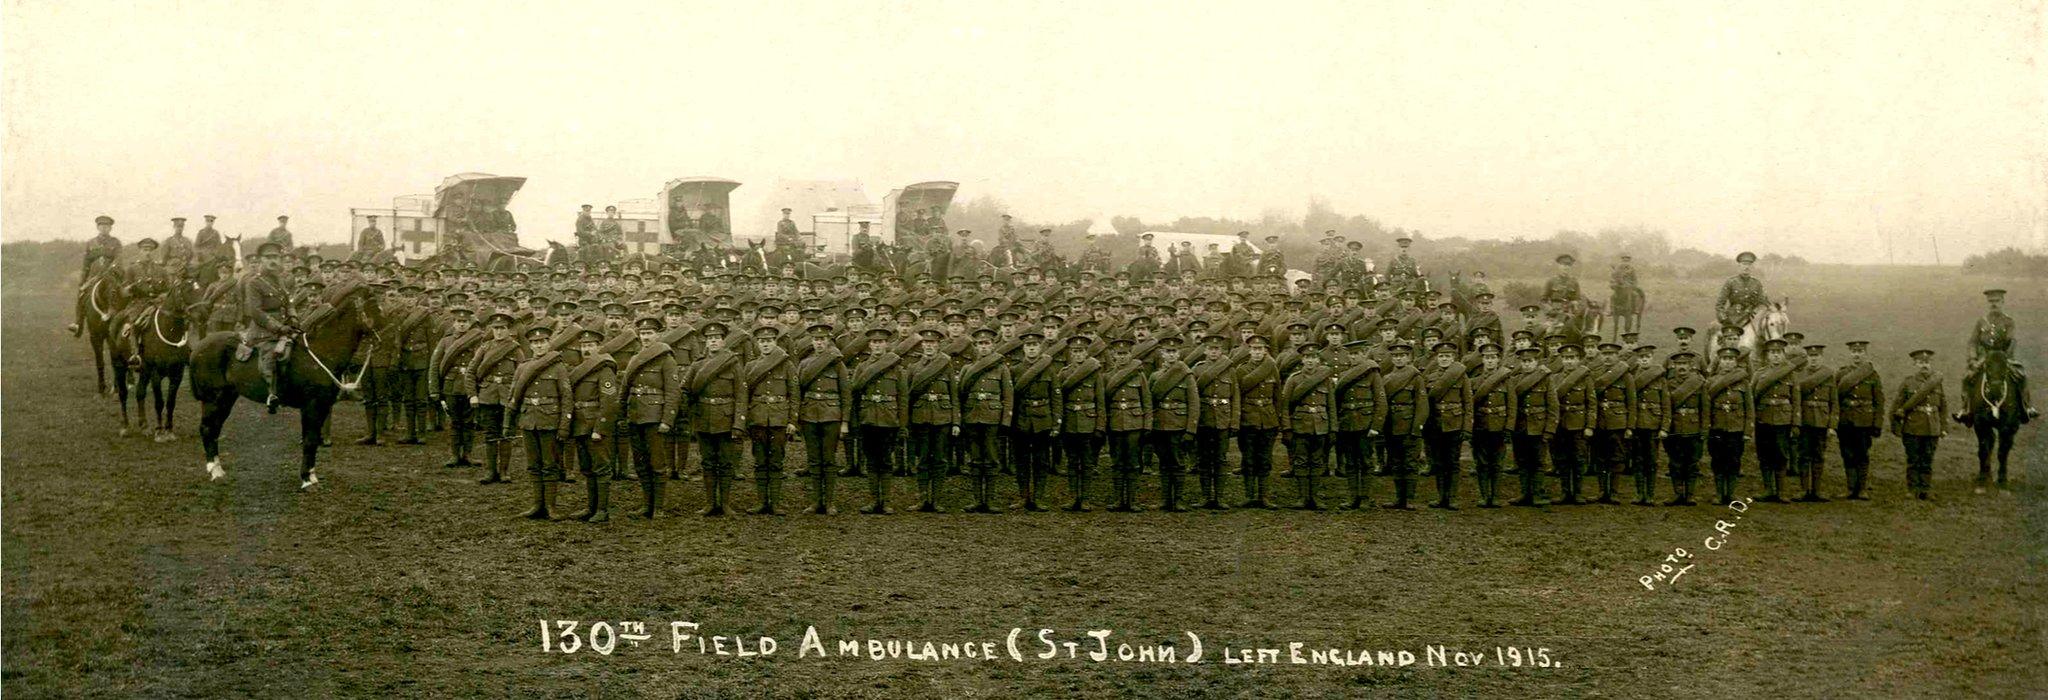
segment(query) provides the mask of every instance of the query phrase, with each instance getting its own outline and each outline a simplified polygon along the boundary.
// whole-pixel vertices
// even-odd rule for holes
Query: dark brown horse
[[[181,281],[169,285],[161,301],[134,321],[137,352],[141,359],[135,387],[138,406],[146,393],[153,401],[152,438],[158,442],[167,442],[175,439],[173,431],[178,389],[182,384],[191,353],[189,340],[193,337],[192,311],[197,290],[193,282]]]
[[[280,359],[277,368],[279,402],[300,410],[302,466],[301,489],[318,484],[314,469],[325,425],[336,401],[360,381],[360,373],[349,379],[358,349],[366,339],[375,342],[375,329],[381,321],[377,295],[367,286],[352,283],[328,291],[326,303],[307,316],[288,356]],[[200,436],[210,477],[217,480],[227,474],[220,464],[219,435],[239,398],[263,403],[268,389],[258,367],[254,349],[245,359],[237,350],[240,340],[232,331],[207,335],[192,348],[191,375],[193,395],[202,405]]]
[[[120,363],[119,356],[111,354],[112,326],[113,316],[126,304],[118,276],[103,272],[89,281],[79,290],[76,302],[76,316],[78,320],[71,331],[76,335],[81,333],[88,341],[94,360],[96,375],[96,393],[104,398],[108,392],[106,363],[111,359],[114,363],[115,381],[118,385],[126,380],[126,370]]]
[[[1991,459],[1995,447],[1997,459],[1996,483],[2002,487],[2006,484],[2009,458],[2018,430],[2038,413],[2030,404],[2024,374],[2020,373],[2000,350],[1986,351],[1980,365],[1963,379],[1961,396],[1964,408],[1953,416],[1955,420],[1971,427],[1975,433],[1980,470],[1976,483],[1981,487],[1991,479]]]

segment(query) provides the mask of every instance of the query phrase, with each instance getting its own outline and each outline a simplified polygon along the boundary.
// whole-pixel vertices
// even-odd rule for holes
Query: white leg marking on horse
[[[226,471],[222,468],[218,459],[207,462],[205,466],[211,480],[217,480],[226,476]]]

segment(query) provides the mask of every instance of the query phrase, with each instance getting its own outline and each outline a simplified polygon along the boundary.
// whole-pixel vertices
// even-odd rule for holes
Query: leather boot
[[[594,495],[596,505],[587,521],[591,523],[601,523],[609,521],[609,508],[611,496],[611,481],[609,477],[598,476],[591,479],[593,486],[592,491]]]
[[[536,520],[550,520],[549,500],[551,493],[551,482],[535,479],[534,484],[534,507],[520,516],[524,518]]]
[[[1300,510],[1323,510],[1317,500],[1318,490],[1318,468],[1310,467],[1299,472]]]
[[[1179,473],[1164,474],[1163,497],[1163,504],[1162,509],[1168,512],[1182,512],[1186,510],[1181,504],[1181,493],[1184,482],[1184,475]]]
[[[1090,509],[1086,501],[1088,474],[1078,465],[1069,465],[1068,480],[1073,501],[1064,510],[1071,512],[1088,512]]]
[[[868,476],[871,498],[871,505],[862,508],[860,512],[864,514],[890,514],[890,510],[886,505],[886,500],[888,489],[888,482],[891,475],[889,469],[874,467],[868,470]]]
[[[364,407],[366,422],[366,435],[353,442],[357,445],[368,446],[375,446],[379,445],[381,410],[377,404],[366,403]]]
[[[1270,475],[1263,475],[1255,478],[1258,494],[1258,507],[1262,509],[1271,510],[1275,510],[1280,507],[1276,504],[1271,502],[1270,497]]]
[[[1597,476],[1601,493],[1596,502],[1603,504],[1615,505],[1619,503],[1614,497],[1617,486],[1616,475],[1612,470],[1605,470]]]
[[[1383,507],[1388,509],[1403,510],[1415,510],[1413,506],[1408,503],[1413,490],[1414,482],[1413,477],[1397,477],[1395,486],[1396,496],[1396,501]]]
[[[713,475],[707,474],[704,478],[704,488],[708,505],[697,514],[707,517],[715,517],[725,515],[723,482],[730,477],[723,475]]]
[[[581,521],[587,521],[598,511],[599,495],[599,479],[592,477],[586,480],[586,508],[574,515],[574,519]]]
[[[1048,510],[1042,503],[1037,503],[1036,498],[1048,492],[1047,486],[1050,475],[1044,465],[1040,465],[1040,469],[1034,470],[1032,477],[1032,494],[1035,501],[1025,509],[1035,512],[1044,512]]]
[[[771,514],[774,510],[771,500],[771,489],[769,473],[757,468],[754,477],[759,503],[756,508],[749,510],[750,514],[760,515]]]
[[[1476,483],[1481,499],[1480,508],[1498,508],[1500,504],[1497,503],[1499,474],[1497,472],[1478,475]]]
[[[780,471],[770,473],[768,477],[768,487],[766,503],[767,509],[766,515],[784,515],[785,513],[779,509],[779,503],[784,476]]]
[[[423,408],[408,405],[406,409],[406,433],[405,437],[397,441],[397,444],[406,445],[420,445],[425,443],[420,437],[424,421]]]
[[[499,454],[496,448],[496,443],[487,437],[485,444],[485,460],[488,473],[477,482],[484,485],[500,483],[505,481],[500,472]]]
[[[835,500],[834,495],[838,472],[829,462],[824,464],[813,467],[814,499],[813,513],[824,515],[832,515],[838,513],[833,504]]]

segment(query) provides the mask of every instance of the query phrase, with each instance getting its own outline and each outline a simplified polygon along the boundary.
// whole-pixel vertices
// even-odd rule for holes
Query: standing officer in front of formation
[[[1266,489],[1272,466],[1272,456],[1275,438],[1284,425],[1279,414],[1279,405],[1281,382],[1277,363],[1270,357],[1270,341],[1265,335],[1252,335],[1247,341],[1248,354],[1238,365],[1236,381],[1241,396],[1237,442],[1246,499],[1241,507],[1269,509],[1276,507],[1267,499]]]
[[[1525,347],[1515,351],[1521,369],[1510,381],[1514,404],[1511,433],[1513,457],[1520,484],[1520,497],[1510,504],[1518,506],[1538,506],[1542,504],[1544,461],[1549,456],[1548,443],[1557,430],[1557,411],[1558,399],[1550,378],[1550,371],[1543,363],[1544,350],[1536,347]]]
[[[705,345],[705,356],[692,365],[685,374],[682,394],[690,429],[697,437],[708,505],[699,514],[710,518],[724,515],[735,463],[738,459],[738,443],[745,437],[749,412],[749,395],[740,355],[726,346],[729,328],[722,323],[708,322],[698,331]]]
[[[1102,372],[1104,401],[1107,409],[1106,430],[1108,451],[1112,462],[1112,505],[1105,510],[1115,512],[1134,512],[1140,508],[1135,504],[1136,482],[1141,462],[1142,439],[1152,428],[1152,398],[1149,385],[1149,377],[1142,362],[1132,356],[1132,340],[1120,338],[1109,342],[1110,363]]]
[[[1920,500],[1930,500],[1933,461],[1940,438],[1945,435],[1947,410],[1942,377],[1932,369],[1933,350],[1919,349],[1909,354],[1915,368],[1915,373],[1903,379],[1891,412],[1892,431],[1901,436],[1906,456],[1906,482],[1910,493]]]
[[[797,431],[797,422],[792,414],[795,398],[800,395],[796,383],[797,377],[788,352],[777,342],[781,330],[772,324],[756,327],[754,335],[761,354],[746,365],[743,374],[747,399],[746,429],[754,460],[754,478],[760,503],[751,513],[763,515],[781,515],[779,503],[787,441]]]
[[[582,361],[569,370],[566,379],[570,387],[570,443],[581,472],[585,477],[587,505],[575,518],[586,522],[601,523],[609,521],[610,484],[616,469],[610,452],[602,443],[612,435],[618,423],[620,404],[616,359],[602,351],[603,333],[597,330],[582,330],[578,335],[578,351]]]
[[[1739,347],[1725,346],[1719,350],[1718,370],[1708,381],[1705,391],[1709,412],[1707,445],[1711,469],[1715,480],[1717,505],[1725,505],[1734,501],[1734,490],[1739,479],[1744,450],[1755,427],[1755,407],[1748,370],[1742,367],[1738,359],[1742,352]]]
[[[1688,350],[1680,350],[1667,358],[1668,385],[1664,392],[1668,409],[1667,430],[1662,436],[1674,497],[1665,506],[1694,505],[1692,489],[1698,475],[1698,467],[1709,426],[1712,404],[1706,388],[1707,380],[1697,374],[1699,366],[1696,356]]]
[[[512,334],[511,329],[514,319],[509,313],[497,312],[488,317],[486,324],[490,329],[491,340],[478,350],[466,372],[475,386],[475,392],[470,398],[475,425],[481,429],[486,455],[487,474],[479,481],[480,485],[509,482],[505,475],[509,470],[512,436],[506,428],[513,383],[518,365],[526,359],[526,349]]]
[[[860,511],[865,514],[887,514],[891,512],[886,503],[890,478],[893,474],[892,456],[896,449],[900,433],[910,423],[907,360],[890,350],[894,332],[887,328],[872,328],[867,331],[869,351],[866,357],[853,368],[847,393],[855,398],[856,406],[853,417],[869,480],[871,504]]]
[[[1046,335],[1037,331],[1024,331],[1018,338],[1020,351],[1011,367],[1014,402],[1012,432],[1012,449],[1015,456],[1015,473],[1022,509],[1032,513],[1046,510],[1039,501],[1044,496],[1060,431],[1061,401],[1056,385],[1059,366],[1056,353],[1046,347]]]
[[[1869,500],[1864,494],[1869,466],[1869,449],[1874,440],[1882,435],[1887,400],[1881,378],[1867,358],[1869,341],[1855,340],[1846,343],[1850,361],[1838,370],[1834,383],[1839,398],[1838,443],[1845,474],[1848,500]]]
[[[966,452],[975,504],[964,510],[973,513],[999,513],[993,504],[998,461],[998,440],[1013,424],[1014,386],[1007,358],[996,350],[997,331],[985,328],[973,331],[972,356],[962,368],[958,384],[961,439],[966,442]]]
[[[1413,344],[1398,340],[1385,347],[1392,365],[1384,374],[1384,393],[1387,404],[1387,420],[1383,436],[1387,464],[1395,480],[1395,502],[1384,507],[1391,509],[1414,510],[1409,503],[1414,491],[1417,461],[1423,458],[1420,442],[1430,418],[1429,389],[1426,377],[1412,361]]]
[[[1348,496],[1347,509],[1355,510],[1364,507],[1370,498],[1370,479],[1377,466],[1375,461],[1378,451],[1375,444],[1379,439],[1387,418],[1382,366],[1368,355],[1372,341],[1358,340],[1344,345],[1351,356],[1351,361],[1332,377],[1332,390],[1338,407],[1333,420],[1335,431],[1332,439],[1340,473],[1346,478]]]
[[[1478,346],[1481,367],[1476,377],[1472,379],[1471,415],[1471,442],[1476,482],[1481,508],[1497,508],[1499,478],[1508,443],[1516,422],[1516,404],[1513,383],[1515,372],[1504,365],[1501,346],[1489,341]]]
[[[1618,358],[1589,372],[1589,391],[1592,397],[1592,464],[1600,494],[1596,502],[1610,505],[1619,504],[1615,497],[1618,477],[1625,471],[1633,437],[1638,397],[1631,380],[1634,368],[1631,362]],[[1598,346],[1604,356],[1622,349],[1618,343],[1604,342]],[[1646,499],[1639,495],[1636,503],[1646,503]]]
[[[1772,339],[1765,342],[1765,366],[1756,373],[1752,390],[1755,414],[1755,449],[1765,492],[1760,502],[1783,503],[1781,484],[1794,445],[1799,438],[1799,425],[1801,401],[1796,379],[1792,375],[1796,368],[1786,358],[1787,343],[1781,339]]]
[[[1557,503],[1564,505],[1575,505],[1585,503],[1580,497],[1584,464],[1592,434],[1595,402],[1591,391],[1590,368],[1582,363],[1583,349],[1576,345],[1562,345],[1558,354],[1559,368],[1552,375],[1552,390],[1557,399],[1557,419],[1556,432],[1550,443],[1550,455],[1560,480],[1562,496]]]
[[[848,391],[850,385],[847,366],[831,334],[833,327],[825,323],[813,323],[808,329],[812,349],[796,366],[796,407],[793,413],[805,451],[805,460],[812,482],[813,500],[812,513],[823,515],[836,514],[833,494],[839,467],[834,463],[841,438],[848,434],[850,423],[848,413],[853,398]]]
[[[1670,433],[1671,421],[1670,380],[1666,375],[1666,369],[1657,365],[1655,355],[1656,346],[1640,345],[1633,349],[1632,362],[1635,366],[1626,380],[1633,402],[1629,423],[1630,432],[1625,436],[1626,462],[1635,481],[1637,499],[1632,503],[1643,506],[1654,505],[1655,480],[1657,475],[1657,456],[1660,444]]]
[[[920,501],[917,511],[928,513],[942,512],[939,502],[948,468],[948,439],[958,438],[960,423],[959,407],[955,400],[959,366],[954,358],[942,351],[941,344],[945,338],[941,330],[927,328],[920,332],[919,355],[911,361],[908,380],[910,444],[909,457],[917,471]]]
[[[682,371],[676,363],[670,347],[657,338],[665,326],[661,318],[647,317],[636,320],[635,327],[641,347],[626,362],[620,373],[623,387],[621,426],[630,442],[630,453],[636,476],[640,481],[644,502],[641,518],[656,518],[663,506],[663,477],[669,453],[668,443],[684,426],[670,423],[682,402]]]
[[[1311,342],[1299,347],[1300,364],[1286,380],[1282,388],[1283,418],[1282,434],[1286,436],[1291,474],[1296,478],[1300,509],[1321,510],[1317,497],[1317,478],[1324,470],[1323,460],[1329,451],[1328,441],[1332,432],[1335,395],[1332,390],[1332,369],[1323,365],[1320,344]]]
[[[1839,418],[1839,394],[1836,384],[1837,371],[1822,364],[1823,344],[1808,344],[1804,348],[1808,361],[1794,373],[1800,398],[1800,433],[1796,446],[1804,468],[1801,474],[1803,493],[1794,500],[1802,502],[1825,502],[1829,500],[1818,493],[1830,435],[1836,435]]]
[[[1423,434],[1424,444],[1440,498],[1430,507],[1456,511],[1453,500],[1457,490],[1463,444],[1473,429],[1474,386],[1465,367],[1457,361],[1458,346],[1450,342],[1440,342],[1433,349],[1435,363],[1424,379],[1428,392],[1428,415]]]
[[[552,329],[536,326],[527,330],[529,359],[516,365],[503,431],[509,433],[516,428],[522,436],[528,460],[528,470],[534,481],[534,507],[521,516],[529,519],[548,520],[555,509],[556,485],[564,475],[561,459],[561,445],[569,436],[571,411],[563,404],[573,396],[568,379],[568,368],[561,353],[547,348]]]

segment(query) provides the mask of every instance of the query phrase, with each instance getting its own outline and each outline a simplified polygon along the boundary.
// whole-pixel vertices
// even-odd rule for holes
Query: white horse
[[[1781,338],[1789,329],[1790,319],[1787,311],[1789,296],[1770,303],[1753,313],[1748,323],[1743,326],[1743,331],[1736,345],[1756,363],[1762,362],[1762,344],[1769,340]],[[1718,319],[1706,326],[1715,330],[1708,336],[1708,351],[1710,357],[1718,356],[1721,343],[1720,325]]]

